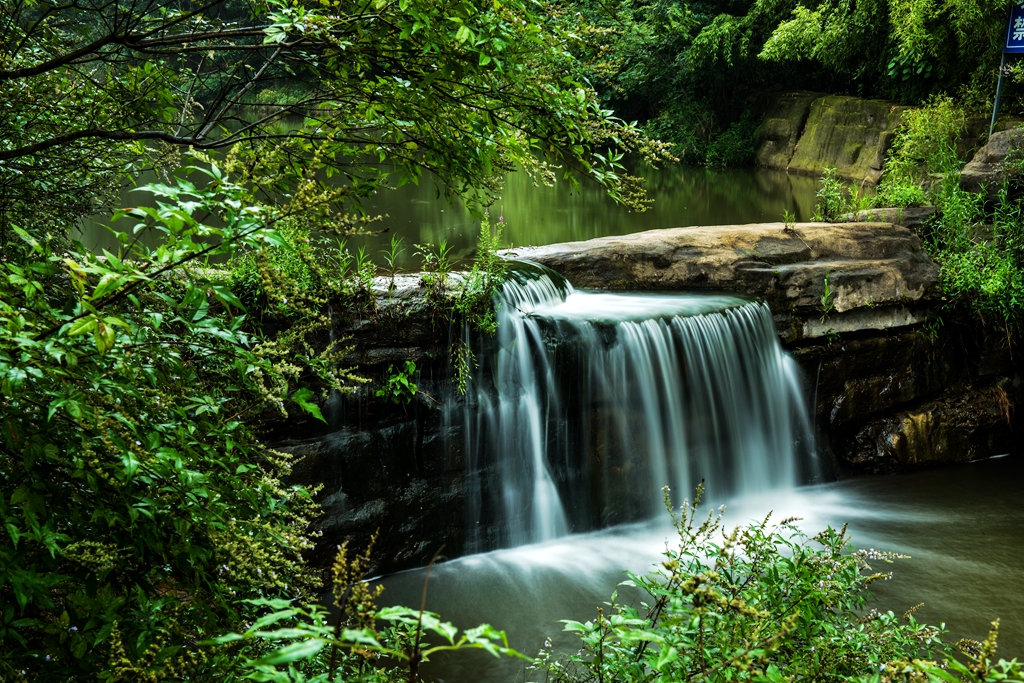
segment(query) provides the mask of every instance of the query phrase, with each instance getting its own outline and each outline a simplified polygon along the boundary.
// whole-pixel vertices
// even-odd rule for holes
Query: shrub
[[[876,552],[846,552],[845,528],[838,532],[830,528],[809,540],[793,527],[794,518],[770,525],[769,520],[719,536],[722,530],[721,513],[697,520],[700,488],[693,503],[685,503],[673,519],[678,535],[678,547],[667,552],[659,572],[645,576],[630,574],[624,585],[639,590],[649,599],[643,612],[620,602],[614,593],[607,612],[599,609],[597,619],[584,623],[566,621],[566,629],[577,633],[582,644],[579,653],[563,656],[543,652],[539,663],[557,681],[741,680],[786,680],[793,676],[815,680],[838,680],[879,670],[889,660],[917,655],[920,649],[937,646],[940,630],[917,624],[910,614],[904,622],[890,613],[862,615],[867,586],[890,575],[870,572],[870,561],[891,561],[899,556]]]
[[[311,389],[296,387],[299,379],[345,392],[334,348],[313,349],[305,336],[259,338],[247,330],[242,303],[228,286],[228,276],[212,264],[240,247],[282,246],[284,238],[272,228],[281,216],[272,209],[247,204],[247,193],[213,168],[207,190],[184,181],[148,187],[160,200],[159,206],[124,212],[164,238],[153,250],[119,232],[125,248],[117,254],[53,250],[50,243],[19,229],[20,245],[6,245],[0,268],[0,514],[6,531],[0,539],[0,678],[6,681],[143,680],[218,680],[223,651],[198,652],[195,642],[253,621],[262,608],[243,600],[309,598],[318,579],[300,558],[310,544],[305,531],[316,511],[309,490],[281,483],[289,468],[288,456],[265,448],[247,422],[268,406],[284,411],[287,406],[320,417]]]

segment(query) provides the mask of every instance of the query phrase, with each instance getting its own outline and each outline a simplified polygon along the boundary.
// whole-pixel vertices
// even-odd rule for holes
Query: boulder
[[[1024,129],[1012,129],[994,133],[989,140],[963,169],[961,176],[961,186],[966,190],[972,192],[986,191],[989,195],[994,195],[1009,174],[1007,159],[1011,152],[1020,148],[1024,142]]]

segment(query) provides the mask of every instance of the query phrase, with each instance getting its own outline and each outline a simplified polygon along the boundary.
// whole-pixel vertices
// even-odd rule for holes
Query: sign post
[[[1008,22],[1005,42],[1000,65],[993,111],[990,125],[989,138],[993,134],[996,122],[1000,101],[1005,69],[1006,54],[1024,53],[1024,0],[1016,0],[1011,7]]]

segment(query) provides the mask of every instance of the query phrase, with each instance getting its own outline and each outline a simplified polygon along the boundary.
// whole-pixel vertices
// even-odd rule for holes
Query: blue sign
[[[1016,0],[1011,9],[1007,30],[1004,53],[1024,53],[1024,0]]]

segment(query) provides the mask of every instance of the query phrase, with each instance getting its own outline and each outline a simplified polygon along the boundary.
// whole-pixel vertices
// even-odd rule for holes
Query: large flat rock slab
[[[926,303],[935,294],[938,281],[938,267],[923,251],[919,238],[906,228],[888,223],[804,223],[787,232],[781,222],[726,226],[705,226],[664,229],[585,241],[507,250],[507,256],[537,262],[559,272],[576,287],[612,290],[721,290],[745,293],[765,300],[775,313],[781,336],[787,341],[866,329],[888,329],[916,324],[924,320]]]

